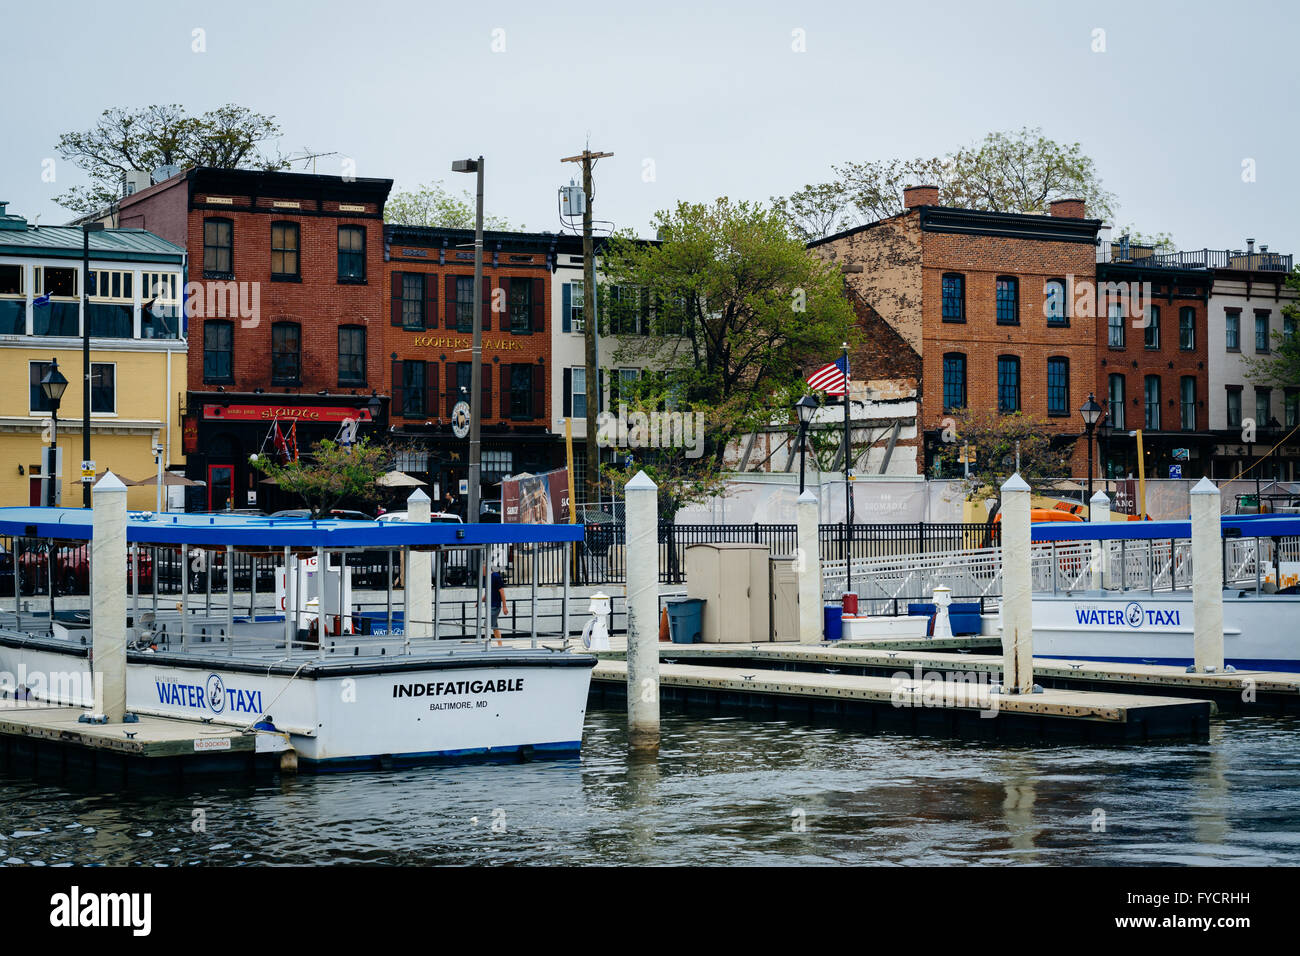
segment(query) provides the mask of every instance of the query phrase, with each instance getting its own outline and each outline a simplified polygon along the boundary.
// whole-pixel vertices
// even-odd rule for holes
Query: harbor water
[[[111,792],[73,781],[6,775],[0,788],[0,860],[14,866],[119,865],[160,866],[302,864],[831,864],[1272,865],[1300,863],[1300,718],[1215,718],[1208,742],[1124,747],[1012,745],[858,732],[803,724],[665,712],[659,759],[629,758],[623,711],[597,710],[588,714],[583,754],[577,759],[427,767],[403,771],[222,780]]]

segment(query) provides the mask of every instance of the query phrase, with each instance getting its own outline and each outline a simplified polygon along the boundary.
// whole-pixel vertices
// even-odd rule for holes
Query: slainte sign
[[[472,340],[468,338],[460,339],[443,336],[432,336],[424,335],[415,337],[414,344],[418,347],[443,348],[451,350],[462,350],[467,351],[472,348]],[[490,339],[484,339],[481,346],[485,349],[493,349],[499,351],[523,351],[522,343],[507,339],[494,340]]]
[[[392,697],[427,697],[470,694],[512,692],[523,691],[524,678],[503,679],[450,682],[434,682],[410,684],[394,684]]]

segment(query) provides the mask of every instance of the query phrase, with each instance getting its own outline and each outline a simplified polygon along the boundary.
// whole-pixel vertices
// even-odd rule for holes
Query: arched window
[[[998,357],[998,412],[1005,414],[1020,411],[1020,360],[1017,356],[1003,355]]]
[[[966,354],[958,352],[951,352],[944,355],[943,367],[944,411],[965,408],[967,404],[966,365]]]
[[[1045,287],[1045,311],[1048,326],[1069,326],[1067,310],[1065,285],[1062,281],[1054,279],[1046,282]]]
[[[1008,276],[999,276],[996,281],[996,302],[997,324],[1019,325],[1018,280],[1014,277]]]
[[[272,385],[299,385],[301,378],[301,336],[299,324],[294,322],[277,322],[272,325],[271,371]]]
[[[942,319],[946,322],[965,322],[965,284],[963,275],[956,273],[947,273],[942,276]]]

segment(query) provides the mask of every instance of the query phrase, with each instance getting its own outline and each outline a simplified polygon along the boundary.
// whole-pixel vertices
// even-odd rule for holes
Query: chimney
[[[1246,241],[1248,246],[1247,253],[1252,255],[1254,252],[1255,239],[1249,237]]]
[[[931,185],[916,185],[918,186],[905,187],[903,191],[903,199],[906,209],[912,209],[922,206],[937,206],[939,202],[939,187]]]
[[[1054,200],[1048,204],[1051,217],[1073,218],[1082,219],[1086,217],[1086,209],[1084,200],[1076,198]]]

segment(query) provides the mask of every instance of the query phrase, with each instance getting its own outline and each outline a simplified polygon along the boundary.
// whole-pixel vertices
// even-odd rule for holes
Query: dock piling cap
[[[1006,492],[1030,492],[1030,487],[1020,475],[1017,471],[1005,481],[1001,486],[1001,491]]]
[[[1207,477],[1203,477],[1193,488],[1190,493],[1194,495],[1198,494],[1207,495],[1219,495],[1221,490]]]
[[[98,482],[93,485],[93,492],[97,494],[102,492],[115,493],[125,493],[127,489],[125,484],[115,475],[110,471],[105,472]]]
[[[655,483],[644,470],[640,470],[625,486],[625,490],[656,490],[658,486]]]
[[[797,501],[800,502],[811,502],[815,504],[819,501],[817,497],[811,490],[806,490],[799,495]]]

